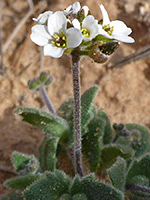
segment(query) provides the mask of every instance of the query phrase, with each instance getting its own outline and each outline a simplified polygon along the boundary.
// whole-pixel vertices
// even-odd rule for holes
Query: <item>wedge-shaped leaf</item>
[[[136,175],[138,176],[134,176],[134,177],[130,179],[130,183],[136,185],[143,186],[147,186],[148,187],[150,183],[150,181],[146,176],[140,175]]]
[[[103,143],[104,123],[104,122],[105,121],[101,120],[101,114],[98,109],[98,111],[88,125],[87,131],[83,136],[83,152],[86,156],[89,162],[90,166],[90,170],[94,172],[96,171],[98,165],[100,160],[100,156],[101,150]]]
[[[28,186],[32,184],[33,182],[39,178],[40,178],[40,174],[35,175],[31,174],[30,174],[23,176],[19,176],[15,178],[10,179],[5,182],[4,185],[13,189],[23,190]]]
[[[85,194],[77,194],[73,196],[72,200],[88,200]]]
[[[42,131],[46,133],[51,136],[64,137],[66,136],[66,133],[68,133],[68,125],[66,121],[64,119],[52,114],[53,113],[49,113],[37,110],[38,109],[28,108],[20,107],[15,110],[15,113],[21,116],[22,116],[23,120],[42,129]]]
[[[125,125],[127,129],[130,133],[130,141],[132,137],[132,147],[135,151],[135,157],[137,157],[137,158],[141,156],[147,152],[149,149],[150,151],[150,134],[148,128],[145,127],[138,124],[127,124]]]
[[[73,100],[74,102],[73,98],[71,98],[65,102],[61,105],[57,111],[58,116],[62,117],[63,118],[69,122],[71,120],[73,120]]]
[[[117,157],[121,157],[125,159],[126,160],[127,160],[133,156],[133,150],[122,145],[110,144],[111,145],[106,145],[102,148],[101,153],[101,157],[99,165],[98,172],[99,173],[103,170],[105,170],[111,167],[112,164],[116,161]]]
[[[112,185],[123,192],[124,192],[125,188],[126,178],[126,166],[127,168],[126,164],[127,165],[125,160],[123,158],[119,157],[118,157],[117,161],[111,166],[112,167],[108,169],[108,173],[112,183]]]
[[[103,142],[104,144],[108,144],[111,143],[114,136],[114,134],[112,130],[110,122],[108,116],[107,117],[106,113],[99,109],[99,114],[101,119],[104,123],[104,131]]]
[[[57,159],[56,156],[57,146],[59,141],[59,137],[45,137],[41,145],[40,146],[39,151],[40,157],[39,161],[40,159],[40,165],[43,171],[44,170],[54,171],[56,167],[56,163]]]
[[[12,192],[8,194],[1,198],[3,199],[0,200],[23,200],[24,199],[22,193],[19,191],[12,191]]]
[[[68,194],[64,194],[57,200],[72,200],[72,196]]]
[[[38,171],[39,167],[39,163],[37,159],[36,159],[34,155],[26,155],[26,154],[15,151],[12,154],[12,162],[15,169],[17,173],[21,175],[25,175],[29,173],[35,174]]]
[[[141,175],[147,177],[150,181],[150,153],[148,153],[139,158],[134,160],[133,161],[130,166],[128,170],[127,177],[127,181],[126,179],[127,184],[131,182],[130,181],[134,176]]]
[[[87,200],[122,200],[124,199],[123,194],[122,192],[109,185],[108,185],[103,182],[96,180],[94,180],[94,176],[93,178],[91,174],[90,176],[84,177],[81,179],[80,179],[77,177],[75,177],[70,189],[71,194],[74,195],[80,193],[85,194],[87,198]]]
[[[94,97],[95,97],[98,90],[98,87],[95,86],[91,88],[86,91],[85,91],[81,97],[81,131],[83,135],[85,132],[85,128],[86,126],[90,121],[93,117],[92,106],[93,106],[92,102],[93,104]],[[73,120],[73,111],[72,114],[71,121],[69,121],[70,129],[71,130],[69,136],[69,142],[71,146],[73,142],[74,127]]]
[[[83,128],[86,124],[87,126],[87,124],[91,117],[90,112],[93,101],[98,91],[98,87],[95,86],[91,88],[84,92],[82,96],[81,97],[81,125]]]
[[[58,200],[61,195],[67,193],[68,193],[68,189],[71,182],[70,178],[64,173],[58,170],[54,172],[46,172],[44,177],[39,180],[35,183],[34,183],[30,186],[24,191],[24,196],[25,200]]]

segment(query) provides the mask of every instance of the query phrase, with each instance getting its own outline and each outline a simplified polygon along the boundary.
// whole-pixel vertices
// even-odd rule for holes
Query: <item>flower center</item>
[[[90,35],[90,31],[84,28],[83,29],[82,27],[81,32],[84,37],[88,37],[89,39]]]
[[[103,26],[103,29],[110,35],[112,35],[112,33],[114,29],[113,25],[112,27],[110,27],[109,23],[108,25]]]
[[[51,43],[55,46],[59,48],[67,48],[67,41],[66,37],[63,32],[62,30],[60,33],[61,34],[54,34],[53,36],[53,40],[52,38]]]

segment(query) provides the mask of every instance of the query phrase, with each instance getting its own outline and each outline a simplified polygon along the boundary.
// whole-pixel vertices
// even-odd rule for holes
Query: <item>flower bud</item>
[[[99,42],[95,42],[91,47],[89,53],[89,55],[95,62],[100,63],[105,63],[108,59],[110,55],[116,51],[119,47],[119,43],[116,41],[109,42],[105,43],[101,41],[97,41]]]

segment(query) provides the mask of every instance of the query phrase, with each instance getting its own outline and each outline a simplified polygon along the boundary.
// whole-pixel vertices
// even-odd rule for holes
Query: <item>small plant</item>
[[[44,46],[44,55],[57,58],[61,57],[63,53],[71,54],[72,58],[72,69],[74,97],[69,99],[61,105],[56,112],[47,94],[46,89],[53,82],[53,78],[47,72],[42,72],[39,77],[29,81],[28,83],[30,90],[39,90],[48,109],[47,112],[32,108],[21,107],[16,109],[15,113],[21,116],[24,121],[40,128],[45,136],[39,148],[39,156],[38,160],[34,155],[28,155],[15,151],[12,155],[12,162],[15,170],[18,176],[8,180],[3,184],[13,190],[2,199],[4,200],[88,200],[120,200],[129,199],[148,200],[150,197],[150,137],[149,130],[145,127],[138,124],[111,124],[105,112],[97,107],[93,104],[94,99],[99,89],[95,85],[80,95],[80,57],[84,55],[89,56],[96,62],[101,63],[106,62],[109,57],[119,46],[119,41],[130,43],[134,42],[133,38],[129,37],[131,30],[123,22],[118,20],[110,22],[108,15],[102,4],[100,7],[103,16],[103,20],[95,20],[91,14],[87,6],[81,7],[79,2],[76,2],[63,11],[58,11],[54,12],[49,11],[42,14],[36,19],[36,25],[32,27],[31,40],[40,46]],[[63,161],[72,163],[69,174],[63,171],[62,166]]]

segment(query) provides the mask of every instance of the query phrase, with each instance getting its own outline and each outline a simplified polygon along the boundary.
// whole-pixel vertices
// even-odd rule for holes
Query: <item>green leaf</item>
[[[130,179],[130,183],[135,185],[146,186],[148,187],[150,182],[149,180],[146,176],[140,175],[136,175],[138,176],[134,176],[134,177]]]
[[[34,183],[30,186],[24,191],[24,196],[25,200],[38,200],[36,199],[43,200],[58,200],[59,197],[63,194],[68,193],[68,189],[71,183],[71,181],[69,177],[64,173],[60,171],[56,170],[55,173],[51,172],[46,172],[44,177],[39,180],[35,183]]]
[[[23,200],[24,199],[21,192],[19,191],[12,191],[12,192],[8,194],[4,197],[0,200]]]
[[[103,143],[106,144],[110,144],[108,143],[112,142],[114,136],[111,126],[109,119],[106,114],[106,113],[99,109],[99,113],[101,114],[99,114],[101,119],[104,123],[105,125],[104,126],[104,130]]]
[[[105,121],[101,120],[101,114],[98,109],[98,111],[88,125],[87,131],[83,136],[83,146],[82,148],[83,152],[86,156],[89,162],[90,166],[90,170],[94,172],[96,171],[98,165],[100,160],[100,156],[101,150],[103,143],[103,138],[104,126],[104,122]]]
[[[92,105],[94,99],[98,91],[98,87],[95,86],[91,88],[86,91],[85,91],[81,97],[81,125],[83,129],[87,124],[91,118],[91,114],[90,112]]]
[[[49,113],[37,110],[38,109],[28,108],[20,107],[15,110],[15,113],[22,116],[23,120],[42,129],[42,131],[51,136],[63,137],[67,137],[66,134],[68,134],[68,126],[67,122],[63,119],[57,116],[52,114],[53,113]]]
[[[37,159],[36,159],[34,155],[26,155],[26,154],[15,151],[12,154],[12,159],[13,165],[16,171],[19,175],[25,175],[29,173],[35,174],[38,171],[39,167],[39,163]]]
[[[72,200],[72,196],[71,196],[68,194],[64,194],[57,200]]]
[[[72,200],[89,200],[87,199],[85,194],[77,194],[73,196]]]
[[[40,146],[39,150],[40,156],[39,161],[40,159],[40,165],[43,171],[44,170],[54,171],[56,167],[56,163],[57,159],[56,156],[57,146],[59,141],[59,137],[45,137],[41,145]]]
[[[148,153],[138,159],[134,159],[130,166],[128,170],[127,177],[127,184],[131,182],[130,181],[134,176],[141,175],[147,177],[150,181],[150,153]]]
[[[75,177],[70,189],[71,194],[74,195],[79,193],[84,194],[85,194],[88,200],[122,200],[124,199],[123,194],[122,192],[118,190],[113,187],[102,182],[97,180],[94,180],[94,176],[92,175],[88,175],[90,176],[84,177],[81,179],[78,178],[80,177]]]
[[[108,173],[112,183],[114,187],[115,187],[123,192],[124,192],[125,188],[126,178],[126,166],[127,168],[126,164],[127,165],[125,160],[123,158],[119,157],[118,157],[117,161],[111,166],[112,167],[108,169]]]
[[[126,146],[121,145],[111,144],[110,145],[106,145],[102,148],[101,153],[101,159],[99,164],[98,173],[101,173],[102,170],[105,170],[111,167],[112,164],[116,161],[117,157],[121,157],[125,159],[126,160],[127,160],[133,156],[133,150],[125,147]]]
[[[10,179],[6,181],[5,181],[4,185],[13,189],[23,190],[28,186],[30,185],[36,180],[40,177],[40,174],[35,175],[31,174],[29,174],[25,176],[19,176],[15,178]]]
[[[131,141],[132,147],[135,151],[135,157],[137,157],[137,158],[141,156],[146,153],[146,152],[150,150],[150,137],[149,130],[145,127],[138,124],[127,124],[125,125],[127,129],[130,133],[130,137],[129,135]]]
[[[60,116],[60,117],[65,119],[66,121],[67,119],[67,123],[68,122],[73,120],[73,100],[74,102],[73,98],[71,98],[65,102],[61,105],[57,111],[58,116]]]

